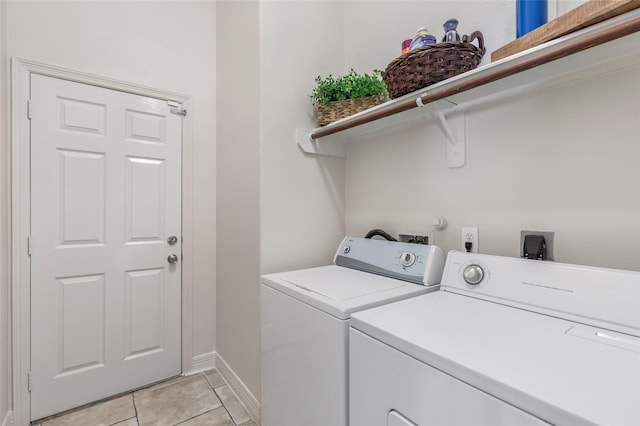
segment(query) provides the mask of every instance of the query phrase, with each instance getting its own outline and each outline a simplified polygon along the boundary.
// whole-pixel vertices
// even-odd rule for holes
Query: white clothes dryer
[[[350,338],[350,426],[412,426],[589,425],[640,426],[640,273],[608,269],[458,252],[449,252],[440,291],[357,313],[352,316]]]
[[[346,237],[339,246],[334,259],[334,265],[265,275],[261,281],[261,312],[262,426],[348,426],[348,379],[349,319],[353,312],[435,291],[441,278],[444,261],[442,251],[436,246],[403,243],[350,237]]]

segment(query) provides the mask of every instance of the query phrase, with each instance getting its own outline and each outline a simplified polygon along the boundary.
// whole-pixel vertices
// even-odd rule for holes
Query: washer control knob
[[[343,249],[343,253],[346,254],[348,254],[350,251],[351,250],[350,246],[345,246]]]
[[[464,268],[463,273],[463,277],[466,283],[473,285],[477,285],[483,280],[484,276],[484,272],[483,268],[479,265],[475,264],[470,264]]]
[[[416,256],[414,253],[410,252],[403,252],[401,256],[401,265],[404,267],[408,267],[412,266],[415,262],[416,260]]]

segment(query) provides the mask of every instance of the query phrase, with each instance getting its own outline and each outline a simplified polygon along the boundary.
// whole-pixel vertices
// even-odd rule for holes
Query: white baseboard
[[[215,365],[217,369],[232,390],[247,410],[248,413],[258,425],[262,423],[260,421],[261,413],[261,407],[259,402],[238,376],[230,367],[219,354],[215,353]]]
[[[2,423],[1,426],[11,426],[14,424],[13,411],[9,410],[6,414]]]
[[[190,375],[194,374],[214,368],[215,366],[216,352],[211,352],[192,357],[192,361],[191,370],[184,372],[184,375]]]

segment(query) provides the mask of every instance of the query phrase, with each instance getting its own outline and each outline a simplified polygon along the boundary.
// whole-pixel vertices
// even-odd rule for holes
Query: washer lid
[[[638,337],[595,327],[445,291],[444,290],[353,314],[350,326],[392,347],[542,419],[553,424],[592,425],[640,425],[640,341]]]
[[[334,265],[265,275],[262,278],[262,283],[326,312],[341,319],[348,319],[353,312],[382,304],[435,290],[437,286],[429,287]]]

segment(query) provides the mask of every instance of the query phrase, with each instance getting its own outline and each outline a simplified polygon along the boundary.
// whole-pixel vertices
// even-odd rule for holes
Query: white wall
[[[6,38],[7,37],[6,2],[0,0],[0,245],[0,391],[0,423],[4,420],[7,413],[11,407],[11,355],[10,332],[11,323],[10,318],[10,285],[9,252],[10,248],[9,207],[9,176],[10,172],[8,110],[9,106],[8,85],[9,81]]]
[[[563,14],[583,4],[588,2],[588,0],[555,0],[557,13],[558,16]],[[549,2],[549,7],[551,8],[554,2],[553,0]]]
[[[244,383],[256,399],[260,400],[260,338],[259,275],[268,272],[327,264],[344,233],[344,160],[305,157],[295,144],[295,128],[314,128],[311,104],[307,96],[313,88],[315,75],[344,70],[343,51],[343,2],[320,1],[298,2],[282,1],[218,2],[218,200],[217,351]],[[316,33],[321,27],[328,30]]]
[[[340,74],[345,72],[344,47],[344,2],[332,1],[264,1],[262,5],[261,104],[261,272],[266,273],[320,265],[330,263],[336,247],[344,235],[344,159],[305,156],[295,143],[295,128],[314,129],[317,125],[313,118],[313,108],[308,96],[315,85],[316,75]]]
[[[259,244],[260,134],[259,76],[260,72],[259,5],[258,1],[219,1],[217,5],[217,76],[218,80],[217,93],[218,110],[217,121],[217,266],[217,353],[241,379],[256,399],[260,397],[260,365],[259,360],[260,342],[258,282],[259,278]]]
[[[346,1],[345,45],[347,65],[361,72],[366,72],[375,68],[384,70],[388,64],[400,54],[402,40],[413,38],[418,28],[426,26],[431,34],[440,42],[444,34],[442,24],[451,17],[459,20],[458,30],[461,35],[470,34],[478,29],[484,36],[487,52],[483,59],[482,65],[490,63],[490,53],[515,37],[515,1],[496,0],[490,1],[458,0],[392,1],[362,0],[364,1]]]
[[[375,227],[384,227],[391,233],[433,231],[430,220],[438,214],[449,219],[449,228],[435,233],[436,243],[446,251],[460,248],[460,227],[478,226],[480,252],[512,256],[518,256],[520,229],[555,230],[555,256],[557,261],[627,269],[640,270],[640,195],[637,184],[640,180],[640,146],[637,142],[640,129],[637,113],[640,106],[640,86],[636,85],[639,68],[635,67],[618,73],[533,93],[523,97],[487,104],[467,113],[467,166],[459,169],[447,169],[445,161],[445,138],[435,122],[414,123],[395,133],[348,145],[346,188],[346,228],[348,234],[361,235]],[[457,17],[465,29],[481,29],[490,51],[512,40],[513,21],[512,6],[509,2],[432,2],[407,3],[407,26],[401,19],[388,19],[392,10],[388,2],[349,2],[347,9],[347,57],[349,62],[363,67],[384,66],[395,53],[381,43],[388,38],[398,39],[401,30],[414,31],[414,16],[421,16],[433,28],[448,15]],[[364,42],[370,37],[381,41],[379,49],[364,49]],[[367,7],[366,26],[360,10]]]
[[[215,345],[215,84],[215,4],[210,1],[90,1],[30,1],[16,0],[7,3],[8,55],[32,60],[166,90],[192,95],[192,109],[189,113],[192,125],[194,162],[192,171],[194,180],[193,197],[194,258],[193,285],[193,356],[213,352]]]

